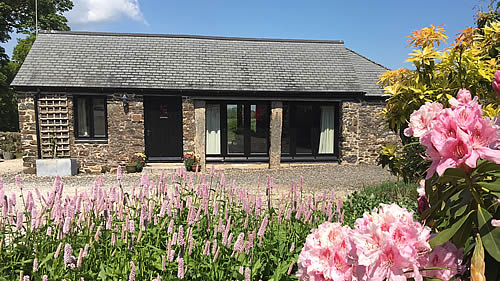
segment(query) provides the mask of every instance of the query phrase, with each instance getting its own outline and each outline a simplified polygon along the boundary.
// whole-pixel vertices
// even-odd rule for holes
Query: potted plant
[[[13,150],[11,145],[5,144],[2,147],[2,153],[3,157],[5,160],[9,160],[14,159],[14,155]]]
[[[141,172],[146,162],[146,155],[142,153],[135,153],[130,157],[126,167],[128,173],[139,172]]]
[[[193,152],[188,152],[184,155],[183,159],[185,167],[187,171],[199,171],[200,169],[200,155]]]

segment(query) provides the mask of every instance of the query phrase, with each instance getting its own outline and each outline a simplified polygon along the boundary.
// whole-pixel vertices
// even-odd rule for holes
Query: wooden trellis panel
[[[56,149],[56,157],[61,158],[70,157],[69,130],[69,123],[68,100],[65,95],[48,95],[39,97],[39,113],[41,146],[42,158],[54,158],[54,145]]]

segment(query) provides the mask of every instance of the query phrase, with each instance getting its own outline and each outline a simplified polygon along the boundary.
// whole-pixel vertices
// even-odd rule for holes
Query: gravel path
[[[288,192],[292,181],[300,183],[300,177],[303,177],[304,193],[321,193],[325,190],[334,189],[337,195],[342,198],[354,191],[362,189],[363,187],[389,181],[396,180],[389,172],[377,166],[367,165],[352,166],[348,165],[312,165],[310,166],[295,166],[278,170],[233,168],[223,170],[227,183],[235,179],[238,186],[249,188],[252,193],[264,193],[267,182],[267,176],[273,176],[275,189],[274,194]],[[39,177],[22,174],[22,160],[18,159],[0,162],[0,178],[3,178],[4,188],[7,192],[19,192],[14,176],[19,175],[23,186],[23,194],[33,190],[37,186],[44,195],[50,191],[54,179],[49,177]],[[75,190],[79,192],[88,191],[98,176],[81,174],[73,177],[63,177],[64,189],[66,194],[74,194]],[[122,182],[125,189],[131,189],[133,185],[139,185],[141,174],[124,174]],[[102,174],[106,186],[116,185],[116,174]],[[161,170],[147,170],[149,178],[156,182],[160,178]],[[167,175],[176,171],[174,170],[166,170]],[[210,174],[210,168],[207,173]]]

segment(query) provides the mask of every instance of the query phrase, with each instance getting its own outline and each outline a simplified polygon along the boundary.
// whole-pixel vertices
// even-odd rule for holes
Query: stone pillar
[[[343,102],[341,106],[342,110],[341,123],[341,131],[342,135],[340,149],[340,154],[341,160],[349,164],[357,164],[359,160],[359,117],[361,105],[360,102]]]
[[[183,121],[182,119],[183,129],[183,149],[184,153],[188,151],[195,151],[195,134],[196,136],[195,127],[195,113],[193,100],[189,97],[182,97],[182,115]]]
[[[281,146],[282,124],[283,106],[282,102],[277,101],[273,101],[271,104],[270,134],[269,163],[269,169],[280,169],[281,151]]]
[[[201,157],[200,165],[202,170],[205,170],[206,166],[205,141],[206,143],[206,116],[205,101],[199,100],[195,100],[194,103],[195,130],[194,147],[195,153],[198,153]]]
[[[35,104],[35,100],[33,94],[27,94],[21,95],[18,99],[19,125],[21,135],[21,139],[23,154],[23,173],[35,174],[36,170],[35,162],[38,157],[37,140],[36,125]]]

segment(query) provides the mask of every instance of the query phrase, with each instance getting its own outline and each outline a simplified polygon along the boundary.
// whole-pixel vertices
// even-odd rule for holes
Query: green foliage
[[[378,158],[378,164],[385,168],[387,165],[391,173],[399,179],[401,178],[405,183],[415,183],[422,178],[424,174],[429,167],[430,163],[421,156],[425,154],[425,149],[419,142],[413,142],[405,145],[401,148],[393,144],[388,144],[383,146]]]
[[[486,276],[488,280],[496,280],[500,275],[497,265],[500,261],[500,228],[491,226],[492,218],[500,218],[500,205],[497,200],[500,196],[500,165],[483,160],[479,160],[476,169],[467,172],[458,168],[448,168],[441,177],[436,176],[426,181],[426,195],[430,204],[430,208],[422,213],[422,218],[426,220],[439,234],[431,240],[431,245],[436,246],[450,240],[458,247],[465,247],[465,259],[471,259],[472,254],[475,247],[475,236],[479,235],[485,250]]]
[[[0,131],[19,131],[18,119],[17,106],[16,96],[14,92],[9,86],[10,83],[15,75],[16,67],[15,63],[11,62],[6,62],[2,63],[0,62],[0,126]]]
[[[356,219],[362,217],[365,212],[370,212],[379,207],[381,203],[388,204],[396,203],[400,206],[416,213],[417,207],[417,197],[418,195],[416,191],[417,185],[415,184],[410,184],[399,182],[388,182],[375,186],[366,188],[359,192],[355,192],[347,197],[349,198],[344,203],[342,208],[344,212],[344,222],[352,228]]]
[[[35,39],[35,1],[29,0],[2,0],[0,3],[0,42],[6,42],[11,39],[11,33],[20,33],[29,35],[23,39],[18,39],[18,45],[14,48],[13,59],[10,63],[3,47],[0,48],[0,131],[19,131],[18,121],[17,104],[15,93],[9,86],[14,77],[27,55]],[[38,21],[39,29],[50,30],[70,30],[66,17],[62,14],[72,9],[74,3],[70,0],[38,0]]]

